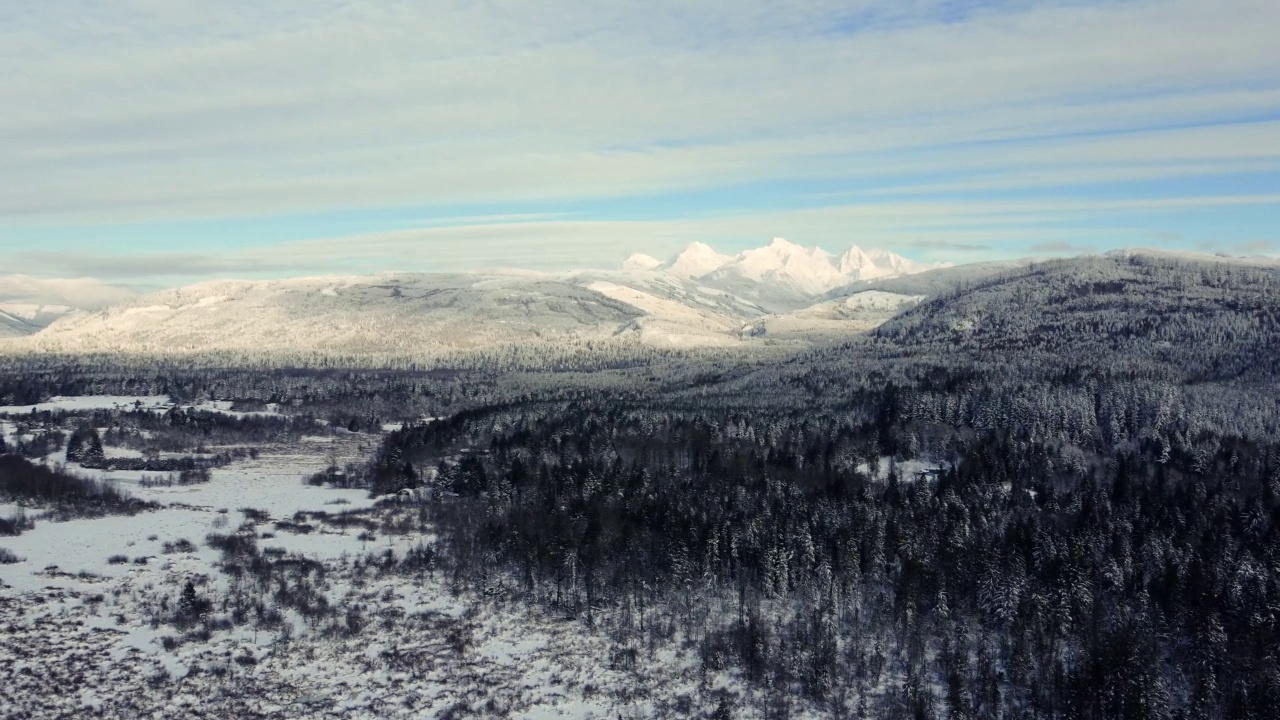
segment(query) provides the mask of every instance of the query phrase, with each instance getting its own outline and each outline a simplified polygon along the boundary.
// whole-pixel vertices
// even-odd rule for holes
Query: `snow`
[[[870,290],[857,293],[849,296],[843,300],[844,307],[852,309],[899,310],[904,306],[917,304],[927,298],[921,295],[906,295],[876,290]]]
[[[660,266],[662,270],[676,277],[693,278],[704,276],[724,266],[733,260],[732,256],[722,255],[703,243],[694,242],[667,264]]]
[[[168,396],[102,396],[56,396],[45,402],[31,405],[0,406],[0,415],[20,416],[31,413],[33,409],[38,412],[72,412],[98,410],[132,411],[136,409],[162,413],[174,408],[178,408],[217,413],[239,418],[270,416],[280,416],[279,405],[268,403],[262,411],[240,411],[232,410],[234,403],[230,401],[202,401],[194,403],[173,403]]]
[[[700,713],[714,707],[710,691],[725,687],[743,696],[750,692],[732,675],[699,676],[696,649],[676,643],[652,653],[638,652],[634,671],[612,669],[614,645],[606,630],[452,591],[443,575],[354,574],[354,558],[389,550],[398,555],[434,536],[388,535],[362,543],[355,527],[339,533],[323,525],[306,535],[278,531],[258,541],[264,552],[276,548],[322,561],[326,572],[318,587],[342,619],[346,608],[358,607],[371,624],[360,636],[334,636],[291,610],[284,618],[289,634],[249,622],[215,631],[208,641],[186,638],[171,650],[164,646],[183,634],[167,622],[151,623],[163,604],[171,608],[183,583],[193,580],[204,597],[227,598],[233,581],[216,567],[221,555],[203,542],[206,533],[234,531],[245,518],[233,509],[224,514],[204,507],[171,507],[137,516],[40,523],[32,531],[0,543],[27,560],[0,568],[0,627],[0,671],[15,681],[0,688],[0,704],[21,716],[90,715],[108,717],[233,716],[313,717],[326,711],[353,718],[437,717],[456,707],[487,715],[533,718],[669,717],[676,698],[687,698]],[[326,510],[369,505],[351,492],[300,487],[297,477],[262,477],[259,471],[241,468],[196,490],[208,501],[231,501],[283,513],[307,507]],[[196,544],[195,552],[164,553],[164,542],[184,537]],[[125,554],[130,562],[113,565],[106,561],[112,554]],[[742,717],[760,717],[744,702]],[[250,658],[249,666],[231,661],[235,657]],[[228,618],[215,601],[214,616]],[[349,505],[326,504],[340,497]]]
[[[855,245],[836,258],[822,249],[805,247],[782,238],[774,238],[767,246],[744,251],[735,256],[722,255],[704,244],[694,243],[670,262],[657,268],[676,277],[713,278],[719,282],[740,278],[764,285],[783,286],[811,296],[818,295],[857,281],[916,273],[934,269],[937,265],[918,263],[883,249],[864,250]],[[637,269],[641,264],[628,261],[624,268]]]
[[[31,508],[15,503],[0,503],[0,518],[10,519],[20,514],[24,515],[30,519],[37,519],[43,515],[44,511],[38,508]]]
[[[664,264],[660,260],[644,254],[637,253],[630,256],[623,264],[623,269],[627,271],[652,271],[657,270]]]
[[[914,481],[921,477],[933,474],[941,469],[941,465],[935,462],[917,459],[901,461],[895,461],[891,456],[885,456],[880,458],[877,471],[873,475],[868,464],[864,463],[857,466],[856,471],[870,475],[879,480],[886,480],[892,471],[896,470],[900,481],[907,482]]]
[[[374,504],[366,491],[321,488],[303,484],[302,478],[322,468],[325,460],[317,455],[301,463],[294,457],[266,457],[213,470],[210,482],[202,484],[146,487],[137,484],[146,472],[88,470],[70,465],[77,473],[115,481],[135,497],[164,503],[164,509],[133,515],[57,522],[37,522],[36,527],[17,537],[0,539],[0,544],[26,560],[20,564],[0,566],[0,579],[19,590],[30,590],[54,584],[76,584],[75,580],[48,578],[41,573],[51,564],[72,575],[85,571],[107,577],[118,577],[129,571],[133,565],[108,565],[107,560],[112,554],[126,554],[131,559],[140,556],[161,556],[164,543],[186,538],[200,546],[208,532],[234,530],[244,519],[240,507],[264,511],[274,520],[290,518],[299,511],[325,511],[331,513],[368,508]],[[329,558],[360,547],[351,540],[359,531],[351,531],[351,536],[316,533],[309,535],[281,535],[262,543]],[[212,562],[218,553],[203,546],[200,551]],[[218,527],[222,509],[228,517],[222,528]],[[39,511],[26,510],[28,517],[38,517]]]
[[[268,445],[258,457],[213,470],[208,484],[144,488],[138,481],[149,473],[71,469],[118,483],[132,494],[164,506],[141,514],[59,522],[40,520],[21,536],[0,538],[0,546],[22,559],[0,570],[0,674],[15,680],[0,686],[0,705],[17,717],[96,716],[106,717],[233,716],[311,717],[326,712],[361,718],[440,716],[453,708],[512,717],[670,717],[673,698],[688,698],[701,713],[713,706],[707,688],[747,689],[728,674],[701,680],[694,646],[638,653],[636,671],[611,669],[614,645],[607,631],[520,606],[457,592],[443,574],[356,573],[356,558],[403,557],[410,549],[437,541],[429,526],[405,525],[395,518],[417,517],[413,504],[379,504],[364,491],[313,487],[301,480],[326,464],[329,447],[346,436],[303,437],[293,445]],[[221,569],[222,553],[206,543],[207,534],[252,532],[264,557],[304,557],[324,564],[316,588],[335,611],[320,622],[285,608],[282,627],[261,626],[253,619],[214,629],[208,641],[185,635],[169,621],[180,590],[189,581],[214,602],[212,618],[230,619],[228,601],[241,582]],[[142,404],[159,409],[170,406],[166,398],[98,397],[51,399],[47,408],[88,410]],[[348,637],[326,629],[357,607],[370,624],[360,636]],[[373,539],[360,526],[325,522],[349,511],[372,513]],[[300,533],[274,523],[302,512],[312,530]],[[231,413],[228,401],[204,402],[206,409]],[[257,598],[271,606],[274,589],[259,590]],[[178,539],[194,544],[191,552],[175,551]],[[16,433],[16,422],[2,421],[0,432]],[[18,513],[17,505],[2,505],[0,513]]]
[[[49,401],[33,405],[17,406],[0,406],[0,414],[18,415],[30,413],[33,409],[39,412],[67,412],[91,410],[132,410],[139,402],[142,409],[166,411],[173,405],[167,396],[104,396],[93,396],[53,397]]]
[[[735,271],[750,279],[763,282],[767,281],[789,283],[803,291],[816,295],[845,283],[845,275],[833,265],[831,255],[820,248],[806,248],[776,237],[768,246],[743,252],[727,269]]]
[[[708,347],[759,344],[760,340],[740,336],[738,329],[764,315],[795,312],[827,301],[825,294],[854,282],[914,274],[932,268],[884,250],[851,247],[838,258],[823,250],[776,238],[766,246],[729,255],[695,242],[666,264],[641,253],[631,256],[619,271],[575,271],[567,273],[385,274],[360,277],[319,277],[256,281],[212,281],[134,298],[127,297],[99,312],[71,312],[42,330],[14,315],[0,322],[4,348],[20,352],[125,352],[133,354],[183,355],[210,351],[281,357],[351,356],[405,359],[421,362],[454,357],[481,350],[539,343],[560,348],[572,342],[640,342],[659,346]],[[840,326],[823,327],[810,339],[799,325],[792,334],[798,340],[823,340]]]
[[[606,339],[639,312],[610,302],[582,287],[553,281],[544,276],[405,274],[345,279],[338,293],[334,277],[244,282],[214,282],[161,292],[114,306],[104,312],[71,316],[34,335],[5,341],[6,347],[29,352],[115,352],[175,354],[214,351],[263,354],[329,353],[368,356],[381,353],[418,359],[447,356],[468,350],[538,340],[549,343]]]
[[[876,328],[899,313],[920,303],[925,297],[873,290],[860,292],[842,299],[819,303],[795,312],[767,316],[748,326],[748,331],[774,339],[803,338],[813,338],[825,335],[833,338],[844,337]]]
[[[58,304],[24,303],[6,303],[0,302],[0,311],[18,319],[28,322],[38,323],[41,318],[51,316],[55,318],[72,312],[76,309],[66,305]]]

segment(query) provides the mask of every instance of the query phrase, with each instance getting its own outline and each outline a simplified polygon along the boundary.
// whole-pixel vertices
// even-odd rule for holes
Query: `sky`
[[[774,236],[838,252],[852,245],[886,248],[917,260],[955,262],[1152,247],[1237,254],[1280,255],[1280,3],[1273,0],[791,0],[646,0],[642,2],[378,1],[0,0],[0,273],[96,278],[137,287],[159,287],[215,278],[523,267],[542,270],[614,266],[634,251],[665,257],[698,240],[727,253],[764,244]]]

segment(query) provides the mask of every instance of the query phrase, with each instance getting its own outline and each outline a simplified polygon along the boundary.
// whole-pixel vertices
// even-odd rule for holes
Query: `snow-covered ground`
[[[725,674],[702,675],[696,650],[676,642],[650,649],[618,646],[605,631],[519,606],[452,592],[445,576],[430,571],[414,574],[377,570],[388,552],[395,559],[436,539],[408,521],[418,516],[414,505],[378,505],[363,491],[310,487],[300,480],[324,464],[323,454],[303,447],[216,469],[209,484],[146,488],[126,478],[114,478],[139,497],[165,503],[165,508],[139,515],[44,523],[0,544],[23,560],[0,570],[0,678],[0,714],[18,717],[340,717],[363,718],[469,716],[536,718],[681,717],[712,712],[725,689],[736,699],[737,717],[759,717],[741,680]],[[235,596],[272,606],[274,585],[244,590],[253,581],[223,573],[221,552],[205,543],[207,534],[254,536],[262,557],[305,558],[322,563],[323,573],[313,582],[334,612],[318,620],[287,609],[279,624],[266,624],[253,612],[237,624],[228,621]],[[184,585],[190,580],[213,605],[211,618],[220,623],[206,640],[186,634],[169,621]],[[335,515],[352,510],[372,513],[360,521],[378,529],[367,535],[361,525],[332,522]],[[288,524],[299,513],[305,513],[305,533]],[[364,628],[350,631],[353,616]],[[618,664],[620,653],[635,663]]]
[[[141,481],[163,479],[166,474],[143,471],[112,471],[87,469],[73,463],[67,467],[76,474],[112,481],[139,499],[160,502],[165,508],[137,515],[38,523],[34,529],[14,538],[0,538],[0,544],[26,560],[22,563],[0,566],[0,580],[17,589],[33,589],[50,585],[75,585],[74,579],[45,577],[44,568],[52,564],[73,575],[83,571],[110,577],[120,576],[129,569],[106,562],[115,553],[133,557],[159,554],[164,543],[185,539],[200,544],[209,532],[233,530],[245,520],[239,510],[245,508],[263,511],[273,519],[288,519],[298,512],[355,510],[373,506],[367,491],[329,489],[303,484],[302,479],[326,466],[324,452],[285,454],[279,449],[256,460],[246,459],[224,468],[213,468],[210,482],[189,485],[145,486]],[[333,546],[317,537],[300,542],[284,539],[279,545],[320,552]],[[39,510],[25,509],[28,518],[38,516]],[[0,516],[14,514],[4,512],[0,505]]]
[[[882,456],[874,473],[868,463],[859,464],[856,468],[857,472],[869,475],[878,480],[887,480],[891,472],[896,469],[900,480],[906,482],[915,481],[923,475],[931,475],[936,473],[943,467],[939,463],[926,460],[915,459],[903,461],[895,461],[891,456]]]
[[[54,397],[45,402],[29,405],[0,406],[0,415],[19,416],[33,412],[71,412],[101,410],[131,411],[136,409],[165,412],[175,407],[196,409],[201,411],[216,412],[236,417],[279,415],[278,405],[268,403],[264,411],[232,411],[233,401],[213,401],[207,400],[196,403],[175,403],[167,396],[117,396],[101,395],[96,396],[80,396]]]
[[[18,559],[0,570],[0,717],[352,717],[656,718],[706,716],[727,702],[735,717],[761,717],[763,704],[739,677],[723,672],[703,672],[696,645],[675,638],[648,646],[620,645],[602,624],[591,626],[496,597],[481,597],[454,588],[447,577],[430,566],[410,571],[398,561],[437,542],[413,503],[377,503],[366,491],[313,487],[302,481],[334,460],[368,455],[365,436],[340,433],[262,447],[258,456],[213,469],[209,483],[165,486],[142,482],[165,479],[163,472],[90,470],[71,463],[68,470],[120,485],[131,494],[162,506],[142,514],[58,522],[42,520],[39,509],[0,504],[0,516],[24,512],[37,523],[18,537],[0,537],[0,547]],[[77,411],[142,405],[165,410],[167,398],[56,398],[44,406]],[[174,617],[187,582],[212,604],[207,617],[195,625],[179,624]],[[250,538],[257,549],[252,561],[227,555],[208,541],[211,534]],[[307,614],[279,598],[293,580],[320,599],[324,612]],[[15,435],[20,418],[0,424],[0,432]],[[231,413],[229,404],[206,403],[209,409]]]
[[[763,717],[762,708],[734,677],[701,672],[694,654],[672,646],[661,649],[619,648],[602,632],[532,612],[497,607],[467,596],[453,598],[436,577],[416,582],[400,577],[361,579],[350,562],[329,562],[329,590],[347,607],[363,607],[372,625],[356,635],[326,634],[304,622],[288,634],[242,626],[166,650],[163,643],[180,635],[170,626],[135,622],[161,594],[199,570],[199,558],[184,556],[164,564],[132,570],[124,579],[102,581],[87,590],[38,590],[20,599],[0,596],[0,674],[10,680],[0,687],[0,705],[18,717],[377,718],[494,717],[530,718],[665,718],[707,716],[716,709],[722,689],[733,699],[734,717]],[[636,650],[634,667],[618,666],[618,655]]]
[[[55,397],[46,402],[30,405],[8,406],[0,406],[0,414],[17,415],[29,413],[33,410],[40,412],[104,410],[131,410],[137,407],[144,409],[165,411],[173,406],[168,396],[76,396],[72,397]]]

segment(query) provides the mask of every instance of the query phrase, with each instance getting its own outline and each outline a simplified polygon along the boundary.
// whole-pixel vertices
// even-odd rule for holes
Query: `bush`
[[[178,553],[185,553],[196,552],[197,546],[186,538],[171,542],[166,541],[163,545],[163,552],[167,554]]]
[[[129,558],[125,555],[121,554],[116,554],[108,558],[108,564],[114,565],[125,564],[129,562]]]
[[[0,548],[0,564],[15,564],[23,561],[23,559],[19,557],[11,551],[6,548]]]
[[[254,535],[238,533],[228,534],[210,533],[206,538],[206,544],[221,551],[225,559],[240,557],[254,557],[257,553],[256,539]]]

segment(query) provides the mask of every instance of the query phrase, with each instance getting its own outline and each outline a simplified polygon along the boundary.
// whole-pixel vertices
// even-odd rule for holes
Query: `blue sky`
[[[90,276],[138,286],[170,285],[211,278],[402,270],[451,271],[497,266],[543,269],[614,265],[634,251],[663,257],[696,240],[731,252],[776,236],[838,252],[851,244],[887,248],[916,259],[953,262],[1142,246],[1246,254],[1280,254],[1280,16],[1274,0],[1073,1],[827,0],[573,3],[238,2],[65,0],[47,3],[0,2],[0,252],[6,272],[45,276]]]

